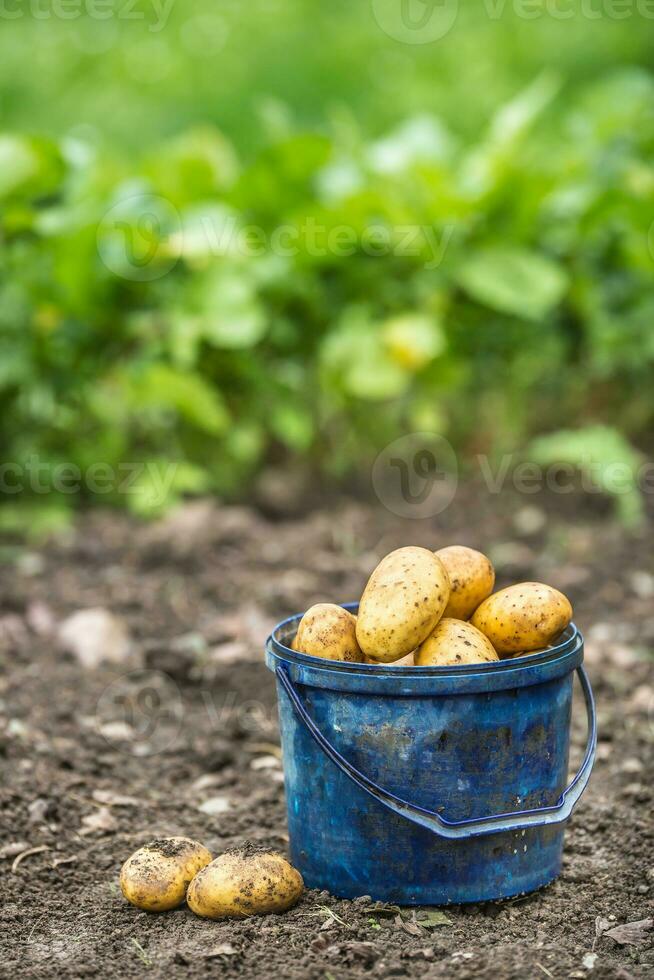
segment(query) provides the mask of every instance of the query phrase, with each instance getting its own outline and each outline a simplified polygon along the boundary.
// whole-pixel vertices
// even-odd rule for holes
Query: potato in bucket
[[[405,547],[392,552],[381,561],[371,575],[360,601],[356,630],[358,643],[366,658],[378,663],[394,662],[412,652],[432,631],[442,616],[450,597],[450,584],[446,568],[433,552],[421,547]]]
[[[525,653],[546,647],[567,628],[571,621],[573,612],[569,600],[559,591],[543,583],[527,582],[506,588],[488,597],[475,612],[470,622],[486,636],[500,655],[521,652]]]
[[[495,582],[495,570],[490,560],[483,553],[465,546],[454,545],[443,548],[435,552],[447,570],[451,587],[450,597],[443,615],[449,618],[467,621],[480,604],[492,593]]]
[[[499,657],[488,638],[468,622],[444,617],[415,653],[415,666],[449,666],[498,661]]]
[[[319,603],[309,608],[302,618],[292,645],[293,650],[326,659],[354,662],[363,662],[363,656],[356,638],[356,616],[340,606],[330,603]]]

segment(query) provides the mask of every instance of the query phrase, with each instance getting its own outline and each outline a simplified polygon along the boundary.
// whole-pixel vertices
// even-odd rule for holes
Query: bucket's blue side
[[[293,624],[289,620],[276,630],[267,647],[267,665],[278,672],[278,697],[287,802],[291,858],[310,887],[324,888],[343,898],[369,894],[373,899],[401,904],[446,904],[498,899],[534,890],[553,880],[560,871],[565,823],[532,817],[530,826],[452,840],[416,823],[406,812],[395,812],[363,787],[357,771],[390,794],[454,822],[556,806],[567,783],[573,676],[583,657],[583,643],[574,626],[557,650],[539,656],[467,668],[399,668],[338,665],[291,651],[287,645]],[[578,793],[582,791],[592,766],[594,721]]]
[[[382,698],[304,687],[303,694],[309,712],[339,751],[359,769],[392,792],[455,820],[555,803],[566,783],[573,675],[525,690],[438,698]],[[444,840],[388,811],[331,764],[299,721],[284,690],[278,685],[291,855],[309,887],[319,887],[346,898],[370,893],[374,899],[402,904],[440,904],[481,901],[531,891],[554,879],[560,871],[563,837],[563,826],[537,828],[461,841]]]

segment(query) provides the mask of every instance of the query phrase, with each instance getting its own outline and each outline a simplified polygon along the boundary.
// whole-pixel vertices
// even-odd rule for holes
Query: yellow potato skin
[[[320,603],[311,607],[303,616],[292,644],[292,650],[331,660],[362,662],[363,656],[356,638],[356,617],[348,611],[337,605],[329,603]]]
[[[527,582],[509,587],[488,597],[475,612],[470,622],[487,636],[499,654],[528,653],[548,646],[570,623],[573,613],[569,600],[559,591],[542,583]]]
[[[189,884],[197,873],[213,859],[211,854],[200,842],[184,837],[171,837],[153,841],[145,845],[132,854],[123,865],[120,874],[120,887],[125,898],[133,905],[144,910],[154,912],[166,911],[178,907],[184,901]]]
[[[487,637],[468,622],[443,617],[430,635],[421,645],[415,655],[415,666],[452,666],[485,662],[499,661],[499,656]]]
[[[406,656],[399,659],[400,660],[393,661],[393,666],[414,666],[414,653],[412,652]],[[377,664],[380,662],[368,657],[364,657],[364,662],[371,664]]]
[[[357,641],[365,656],[376,662],[388,663],[396,661],[413,651],[432,631],[442,616],[450,597],[450,582],[445,567],[432,551],[420,547],[404,547],[391,552],[375,568],[366,586],[360,602],[356,630]]]
[[[240,850],[228,851],[206,866],[193,880],[188,890],[187,899],[188,906],[195,914],[210,919],[233,918],[243,918],[255,915],[284,912],[296,904],[304,890],[304,883],[301,875],[283,856],[275,852],[259,851],[247,848]]]
[[[495,582],[495,570],[487,556],[477,550],[464,546],[455,545],[439,549],[435,553],[447,570],[451,585],[450,598],[444,613],[444,617],[462,620],[468,620],[480,604],[492,593]]]

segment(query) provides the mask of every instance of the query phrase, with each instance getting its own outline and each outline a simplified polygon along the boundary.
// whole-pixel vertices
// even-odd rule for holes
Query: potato
[[[414,653],[412,652],[406,656],[392,662],[394,667],[399,666],[414,666]],[[373,659],[368,657],[364,657],[364,662],[371,664],[378,664],[379,662]]]
[[[132,854],[122,866],[120,877],[120,887],[125,898],[138,908],[148,911],[165,911],[178,907],[184,901],[189,884],[196,874],[213,860],[211,854],[200,842],[184,837],[172,837],[155,840],[145,845]]]
[[[358,643],[365,656],[376,662],[393,662],[409,654],[430,634],[442,616],[450,596],[450,584],[444,565],[431,551],[420,547],[404,547],[391,552],[378,565],[371,575],[360,601],[356,630]]]
[[[311,607],[303,616],[292,644],[293,650],[326,659],[356,662],[363,662],[363,656],[356,638],[356,617],[348,611],[337,605],[329,603],[320,603]]]
[[[556,589],[540,583],[527,582],[512,586],[490,596],[481,604],[472,617],[471,622],[488,637],[499,654],[526,653],[548,646],[569,624],[572,618],[572,608],[568,599]]]
[[[297,903],[304,889],[304,883],[301,875],[283,856],[273,851],[248,843],[240,848],[228,850],[209,864],[194,878],[188,891],[187,900],[189,908],[199,916],[212,919],[231,917],[243,918],[253,915],[284,912]]]
[[[492,593],[495,582],[495,573],[492,563],[484,554],[468,547],[454,545],[439,550],[434,553],[442,562],[448,572],[451,588],[449,601],[443,615],[445,617],[467,621],[483,600]]]
[[[444,617],[416,652],[415,661],[416,666],[446,666],[484,662],[499,661],[499,657],[488,638],[468,622]]]

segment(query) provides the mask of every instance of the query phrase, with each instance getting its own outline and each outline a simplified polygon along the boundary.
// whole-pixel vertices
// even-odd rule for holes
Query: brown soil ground
[[[115,515],[90,514],[66,538],[38,549],[4,546],[0,574],[0,750],[3,771],[0,818],[0,975],[30,978],[129,977],[349,978],[374,977],[529,978],[642,978],[654,976],[654,931],[644,932],[627,946],[604,934],[609,929],[654,915],[653,745],[654,741],[654,570],[650,532],[628,535],[613,520],[609,507],[579,497],[489,498],[470,485],[441,517],[426,521],[401,521],[384,510],[345,500],[294,519],[204,503],[194,504],[158,525],[143,528]],[[427,929],[408,912],[379,911],[366,897],[352,903],[310,890],[292,912],[247,920],[214,922],[197,919],[185,906],[167,914],[147,914],[125,903],[117,886],[121,863],[148,839],[180,834],[200,838],[215,854],[246,839],[285,850],[287,839],[272,676],[263,665],[262,644],[272,623],[317,601],[356,599],[375,560],[399,544],[418,543],[436,548],[456,541],[488,550],[497,564],[500,585],[523,579],[544,580],[570,593],[587,640],[587,660],[598,699],[600,734],[598,761],[590,788],[568,829],[564,870],[559,880],[538,894],[506,902],[446,909],[447,922]],[[128,661],[85,668],[57,645],[58,624],[69,614],[89,607],[105,607],[126,622],[133,640]],[[576,704],[573,744],[579,750],[585,738],[582,704]]]

